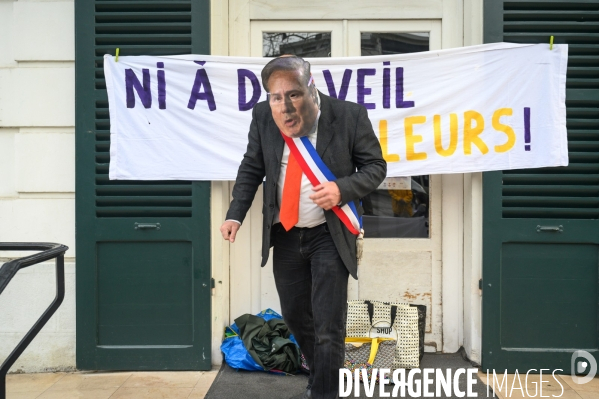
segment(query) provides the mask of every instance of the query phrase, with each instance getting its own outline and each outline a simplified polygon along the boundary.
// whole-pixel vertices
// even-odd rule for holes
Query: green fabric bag
[[[289,339],[290,333],[288,328],[282,319],[272,319],[268,321],[254,315],[246,314],[235,319],[235,323],[239,329],[241,338],[245,347],[255,361],[267,371],[274,369],[283,371],[287,373],[296,373],[300,366],[300,354],[299,349],[295,343]]]

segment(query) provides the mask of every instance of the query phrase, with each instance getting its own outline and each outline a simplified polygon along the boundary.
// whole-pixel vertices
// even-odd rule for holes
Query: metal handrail
[[[56,257],[56,280],[57,288],[56,295],[53,301],[50,305],[2,364],[0,368],[0,399],[6,399],[6,378],[8,371],[60,306],[65,297],[64,254],[69,248],[65,245],[53,243],[0,243],[0,251],[25,251],[40,250],[42,252],[9,261],[0,267],[0,296],[8,284],[20,269],[52,259]]]

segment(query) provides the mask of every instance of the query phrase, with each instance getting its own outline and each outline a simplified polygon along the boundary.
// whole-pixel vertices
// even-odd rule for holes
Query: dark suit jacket
[[[386,163],[383,158],[380,145],[364,107],[357,104],[332,98],[320,93],[321,103],[321,113],[318,125],[316,148],[317,152],[331,171],[337,178],[336,182],[339,187],[343,204],[354,200],[359,216],[364,212],[358,201],[379,186],[386,175]],[[277,206],[277,184],[285,142],[273,119],[268,102],[260,102],[254,108],[249,133],[247,150],[239,168],[232,194],[233,199],[225,219],[233,219],[242,222],[251,205],[257,189],[264,179],[263,227],[262,266],[267,262],[271,240],[271,229]],[[332,211],[325,211],[325,218],[337,249],[345,265],[352,276],[357,279],[356,238],[342,223]]]

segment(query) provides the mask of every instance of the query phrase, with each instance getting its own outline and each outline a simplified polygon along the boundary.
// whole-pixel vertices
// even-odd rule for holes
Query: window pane
[[[429,238],[429,175],[402,178],[386,178],[379,188],[361,200],[364,209],[363,224],[366,238],[393,238],[397,237],[408,238]]]
[[[303,57],[331,57],[331,33],[289,33],[278,32],[274,33],[263,33],[263,57],[276,57],[285,54],[291,54]]]
[[[363,223],[366,238],[429,238],[429,194],[430,180],[428,175],[410,177],[408,178],[386,178],[379,188],[369,195],[362,199],[364,210]],[[429,51],[429,33],[374,33],[362,32],[361,37],[361,56],[398,54],[425,51]]]
[[[361,35],[361,56],[399,54],[419,52],[429,50],[429,33],[371,33],[363,32]]]

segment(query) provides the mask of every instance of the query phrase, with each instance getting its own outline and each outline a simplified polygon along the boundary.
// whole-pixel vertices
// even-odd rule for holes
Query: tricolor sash
[[[283,138],[298,162],[303,172],[314,187],[322,183],[337,180],[334,175],[325,164],[306,135],[300,138],[290,138],[281,132]],[[362,227],[361,219],[358,215],[354,202],[350,201],[341,207],[335,205],[332,209],[349,231],[355,235],[359,235]]]

